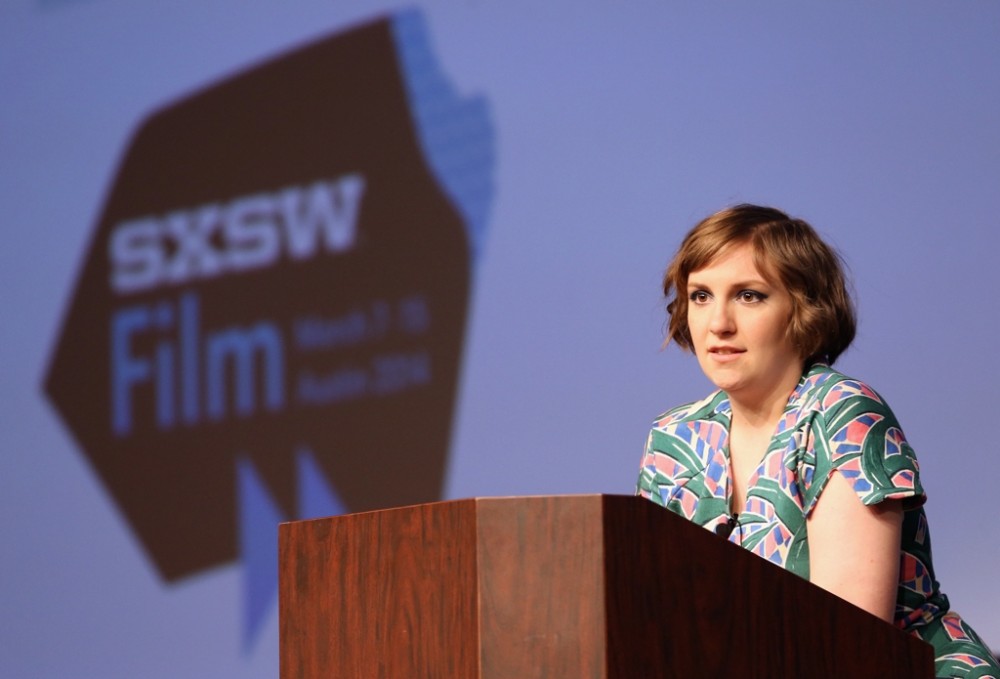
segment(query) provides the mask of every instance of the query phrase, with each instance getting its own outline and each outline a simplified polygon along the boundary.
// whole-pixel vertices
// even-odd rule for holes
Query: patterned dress
[[[809,579],[809,549],[806,520],[834,469],[848,480],[863,503],[870,506],[888,499],[901,499],[905,510],[902,533],[900,578],[895,615],[895,625],[930,643],[935,649],[937,677],[1000,678],[1000,666],[977,634],[953,611],[934,577],[924,502],[915,455],[887,404],[869,386],[840,374],[824,364],[815,364],[804,374],[788,402],[766,454],[749,481],[745,505],[740,510],[729,540],[805,578]],[[701,401],[669,410],[653,424],[642,463],[636,492],[710,530],[730,521],[728,438],[731,410],[727,395],[720,390]]]

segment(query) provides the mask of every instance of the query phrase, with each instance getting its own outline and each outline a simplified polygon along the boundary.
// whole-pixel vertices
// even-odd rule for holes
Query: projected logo
[[[493,137],[484,100],[457,98],[431,53],[420,14],[409,12],[361,26],[258,66],[153,114],[134,137],[104,206],[47,375],[46,391],[162,577],[170,582],[240,558],[247,569],[245,640],[249,643],[273,601],[277,583],[277,521],[438,500],[445,472],[474,255],[480,246],[492,195]]]

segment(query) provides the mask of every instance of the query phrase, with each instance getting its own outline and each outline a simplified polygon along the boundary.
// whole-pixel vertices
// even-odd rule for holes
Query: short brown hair
[[[688,310],[687,285],[690,273],[704,267],[730,247],[749,243],[753,252],[754,263],[760,272],[773,283],[781,283],[791,295],[793,308],[788,330],[789,339],[806,361],[824,360],[832,364],[852,342],[856,332],[856,317],[853,302],[848,291],[841,257],[824,242],[806,221],[791,218],[777,209],[748,204],[741,204],[718,212],[701,221],[687,235],[664,275],[663,286],[669,316],[666,344],[672,340],[686,350],[694,350],[686,315]]]

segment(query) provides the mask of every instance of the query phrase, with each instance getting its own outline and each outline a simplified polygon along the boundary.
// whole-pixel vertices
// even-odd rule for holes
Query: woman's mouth
[[[736,359],[745,352],[745,350],[733,347],[725,346],[713,347],[709,348],[708,352],[717,362],[728,362]]]

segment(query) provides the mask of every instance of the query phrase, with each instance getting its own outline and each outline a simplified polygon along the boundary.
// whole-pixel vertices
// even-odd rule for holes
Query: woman
[[[830,368],[855,337],[855,316],[839,259],[807,223],[770,208],[742,204],[707,217],[688,234],[663,278],[669,321],[666,340],[694,352],[704,373],[719,389],[706,399],[670,410],[654,422],[642,463],[637,492],[933,644],[937,676],[1000,677],[1000,666],[979,637],[950,608],[934,577],[917,461],[888,405],[869,387]]]

